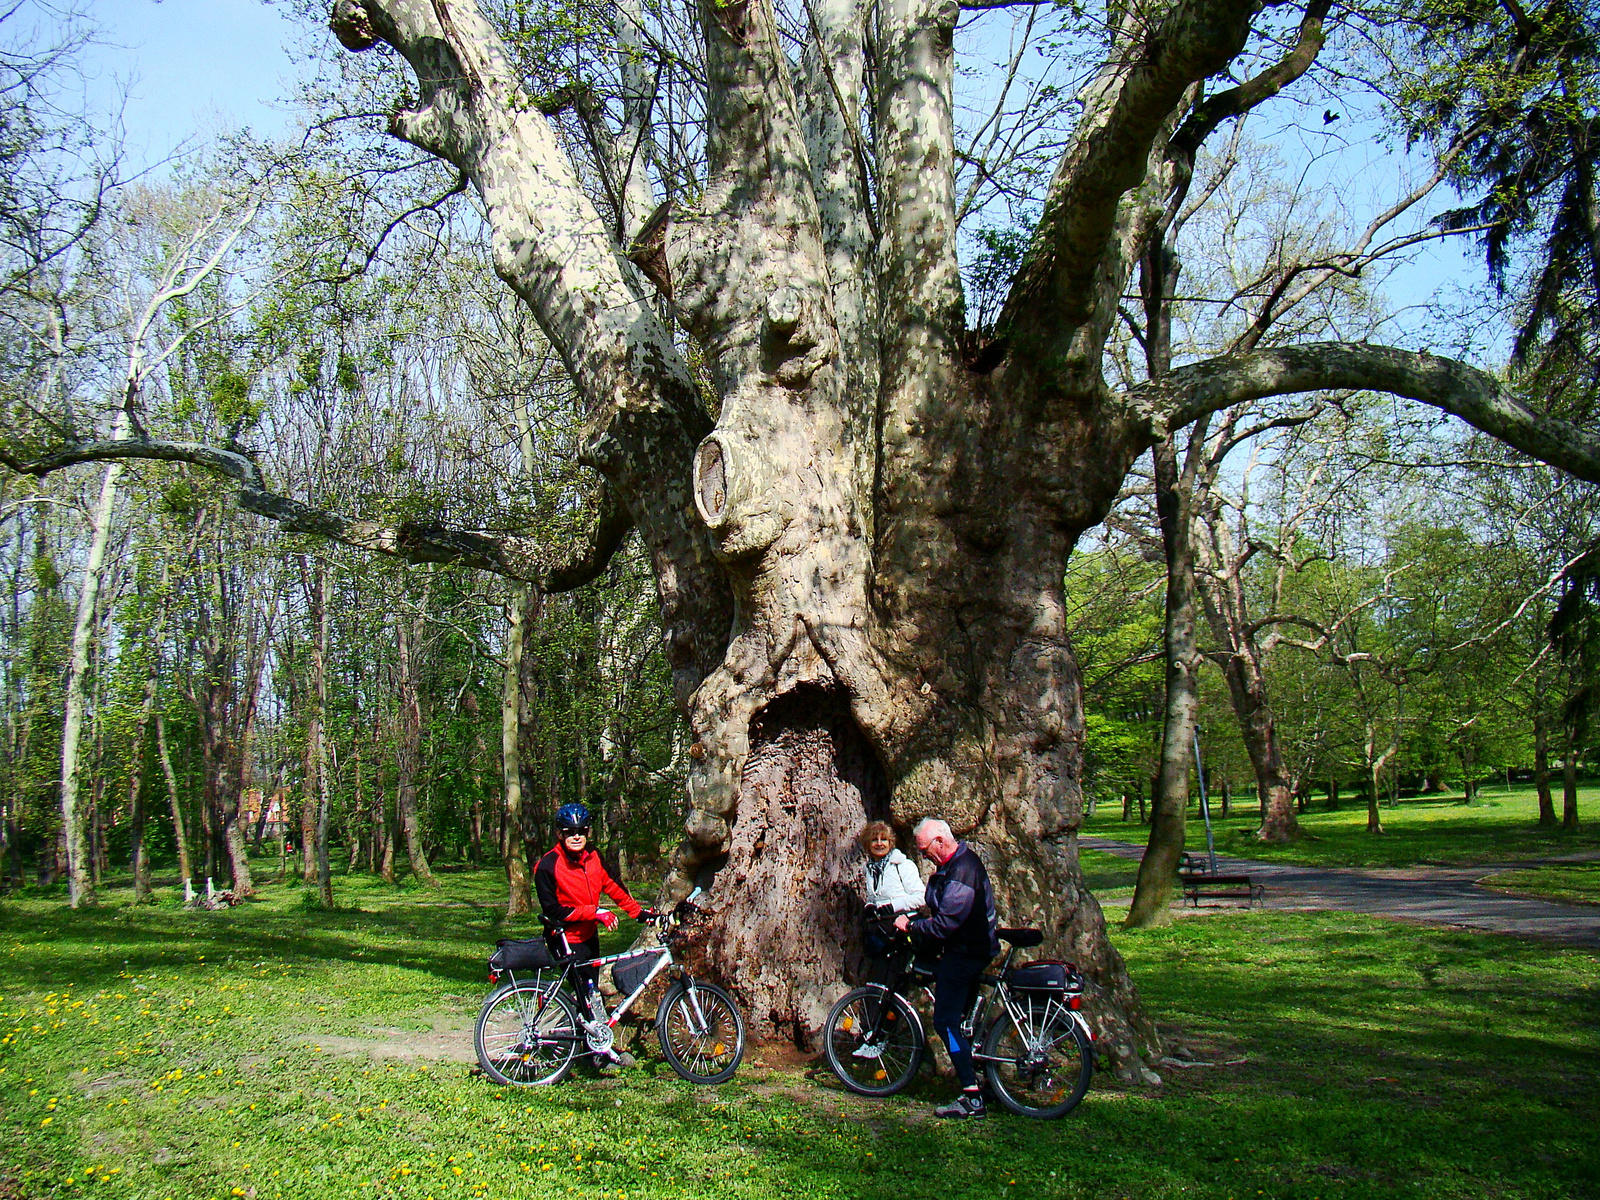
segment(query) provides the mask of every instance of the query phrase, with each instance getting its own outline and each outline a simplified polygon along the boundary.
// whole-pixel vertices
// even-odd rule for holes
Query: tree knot
[[[354,52],[365,51],[375,45],[378,39],[366,6],[361,0],[337,0],[333,6],[329,26],[343,47]]]

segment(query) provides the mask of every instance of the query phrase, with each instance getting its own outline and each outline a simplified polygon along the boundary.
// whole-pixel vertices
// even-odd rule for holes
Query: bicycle
[[[475,1025],[474,1042],[480,1067],[496,1083],[514,1086],[554,1085],[564,1079],[579,1056],[592,1056],[596,1062],[614,1060],[615,1026],[656,978],[668,970],[676,975],[657,1008],[656,1031],[664,1057],[681,1078],[700,1085],[720,1084],[732,1077],[743,1055],[746,1025],[737,1003],[723,988],[693,978],[679,969],[670,950],[678,929],[697,909],[683,901],[674,913],[647,916],[660,929],[660,945],[591,959],[553,954],[546,938],[501,941],[490,961],[491,983],[510,978],[487,997]],[[611,964],[614,979],[628,994],[608,1014],[600,994],[574,973],[580,968],[595,968]]]
[[[1072,965],[1050,961],[1011,965],[1017,951],[1042,944],[1043,933],[1030,929],[998,929],[998,936],[1010,946],[998,974],[986,973],[964,1023],[965,1032],[983,1029],[972,1057],[983,1066],[990,1089],[1009,1110],[1019,1115],[1040,1119],[1060,1118],[1077,1105],[1089,1087],[1094,1065],[1092,1032],[1081,1013],[1083,979]],[[892,1096],[910,1084],[924,1057],[926,1036],[921,1016],[901,992],[908,982],[926,987],[932,971],[911,965],[899,967],[890,984],[869,984],[850,991],[835,1004],[824,1025],[823,1042],[828,1066],[848,1089],[864,1096]],[[1001,1010],[985,1025],[990,1009],[997,1000]]]

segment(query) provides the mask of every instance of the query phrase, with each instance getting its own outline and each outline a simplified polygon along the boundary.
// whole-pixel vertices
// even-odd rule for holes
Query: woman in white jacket
[[[867,857],[863,866],[866,906],[876,909],[886,906],[893,910],[890,917],[915,910],[924,903],[925,888],[916,867],[896,846],[892,828],[886,822],[874,821],[865,826],[858,839]]]

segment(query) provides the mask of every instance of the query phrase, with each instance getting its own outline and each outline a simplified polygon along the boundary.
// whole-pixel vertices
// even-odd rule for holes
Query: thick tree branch
[[[473,0],[337,0],[332,23],[343,45],[358,50],[384,40],[409,63],[417,78],[419,102],[391,117],[391,132],[456,166],[471,181],[484,203],[496,272],[525,301],[566,367],[588,410],[580,457],[607,479],[637,526],[653,558],[678,695],[683,700],[721,659],[731,618],[731,594],[689,490],[694,449],[710,427],[693,377],[669,330],[631,285],[632,271],[606,222],[586,195],[548,120],[530,105],[500,37]]]
[[[1151,418],[1153,428],[1180,428],[1204,414],[1241,402],[1276,395],[1329,390],[1365,390],[1389,392],[1424,403],[1453,415],[1525,453],[1590,482],[1600,482],[1600,439],[1569,421],[1535,413],[1490,374],[1461,362],[1424,353],[1362,343],[1315,343],[1213,358],[1179,368],[1163,379],[1134,389],[1128,398]]]
[[[1072,330],[1086,322],[1105,301],[1106,279],[1097,280],[1116,234],[1121,199],[1144,180],[1151,152],[1191,85],[1221,70],[1244,46],[1257,5],[1247,0],[1180,0],[1151,28],[1132,7],[1098,79],[1084,92],[1085,108],[1049,189],[1042,218],[1026,261],[1001,316],[1002,329],[1025,322],[1037,328]]]
[[[959,8],[942,0],[887,0],[879,5],[878,142],[885,311],[896,313],[899,319],[883,331],[885,361],[891,363],[902,353],[914,356],[933,343],[948,352],[963,329],[962,292],[955,249],[955,198],[952,41]]]
[[[805,6],[810,36],[800,61],[804,84],[798,92],[818,214],[827,258],[842,369],[847,373],[846,395],[856,398],[862,429],[869,428],[879,384],[876,371],[879,313],[872,302],[873,254],[881,236],[874,209],[877,189],[858,121],[865,76],[864,38],[867,4],[862,0],[810,0]]]
[[[602,575],[633,524],[606,487],[586,541],[570,559],[543,540],[518,535],[454,529],[421,522],[390,523],[340,516],[270,491],[257,465],[243,454],[191,442],[127,439],[77,444],[25,462],[0,448],[0,462],[17,473],[40,477],[82,463],[138,459],[184,463],[197,466],[233,480],[238,485],[237,502],[242,509],[274,521],[286,532],[309,534],[412,563],[457,563],[510,578],[535,583],[548,592],[570,591]]]
[[[666,242],[675,310],[705,347],[716,386],[724,396],[755,377],[770,376],[762,385],[803,386],[837,351],[827,261],[810,163],[789,63],[781,44],[771,0],[701,0],[699,11],[706,42],[708,183],[704,195],[681,211],[674,210]],[[767,308],[781,290],[794,298],[783,305],[794,321],[766,322]],[[765,325],[770,335],[765,339],[749,335]]]
[[[1277,62],[1257,75],[1236,86],[1214,94],[1196,105],[1170,140],[1169,146],[1175,157],[1182,157],[1191,169],[1194,157],[1203,141],[1225,120],[1243,115],[1301,77],[1311,66],[1322,49],[1325,39],[1323,23],[1331,7],[1331,0],[1314,0],[1307,6],[1294,46]]]

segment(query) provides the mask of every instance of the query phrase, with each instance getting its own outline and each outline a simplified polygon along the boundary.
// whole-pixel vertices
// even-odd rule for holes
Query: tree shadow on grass
[[[0,937],[15,942],[48,942],[49,954],[12,955],[6,967],[11,986],[61,987],[71,982],[81,986],[176,966],[193,966],[203,955],[211,965],[221,966],[223,958],[288,966],[347,961],[421,971],[454,988],[482,982],[498,923],[465,908],[414,910],[398,907],[377,913],[345,909],[309,913],[253,912],[248,908],[208,912],[144,908],[23,911],[14,906],[0,906]]]

